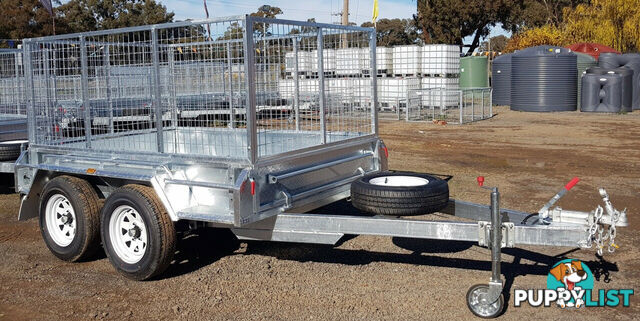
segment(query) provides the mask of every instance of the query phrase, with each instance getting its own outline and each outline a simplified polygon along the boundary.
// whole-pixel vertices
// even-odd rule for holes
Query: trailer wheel
[[[101,218],[101,233],[104,249],[111,263],[118,272],[131,279],[138,280],[147,280],[162,273],[169,266],[175,252],[176,236],[175,228],[165,208],[158,199],[153,189],[149,187],[140,185],[126,185],[112,193],[107,199],[103,208]]]
[[[25,140],[16,140],[10,141],[0,142],[0,161],[9,161],[16,160],[20,156],[21,150],[21,144],[28,142]]]
[[[96,192],[88,182],[80,178],[69,176],[59,176],[46,183],[40,202],[40,209],[39,222],[42,235],[46,245],[54,255],[63,260],[74,262],[88,258],[99,249],[99,215],[101,202]]]
[[[424,174],[404,172],[381,172],[364,176],[353,182],[351,186],[351,197],[353,206],[364,211],[376,214],[400,216],[419,215],[436,212],[447,206],[449,199],[449,191],[447,181],[430,175]]]
[[[475,315],[482,318],[494,318],[498,316],[503,312],[504,306],[504,297],[502,293],[501,293],[497,301],[491,303],[483,302],[483,297],[488,294],[489,290],[489,285],[485,284],[478,284],[471,287],[467,293],[466,297],[467,299],[467,305],[471,312]]]

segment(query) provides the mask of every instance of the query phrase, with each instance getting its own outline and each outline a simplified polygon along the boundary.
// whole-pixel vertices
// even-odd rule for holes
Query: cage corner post
[[[87,48],[85,36],[81,34],[80,39],[81,61],[81,91],[84,122],[85,140],[87,150],[92,148],[91,144],[92,136],[92,127],[91,114],[88,83],[88,65]]]
[[[294,62],[294,102],[295,125],[296,131],[300,131],[300,99],[299,66],[299,39],[295,36],[293,40]]]
[[[153,74],[153,100],[155,119],[156,133],[157,151],[160,153],[164,153],[164,133],[163,124],[162,101],[161,94],[160,71],[158,29],[152,26],[151,31],[152,52]]]
[[[256,163],[258,158],[258,137],[256,119],[256,77],[255,64],[256,64],[254,48],[255,41],[253,27],[253,18],[249,15],[245,15],[244,20],[245,27],[244,40],[244,53],[245,77],[247,92],[245,111],[246,118],[247,140],[248,159],[253,166]]]
[[[326,114],[326,90],[325,86],[324,63],[323,57],[324,45],[324,40],[323,31],[322,27],[317,27],[317,56],[318,74],[319,98],[320,116],[321,144],[327,144]]]
[[[28,139],[32,144],[37,143],[35,127],[36,125],[35,119],[36,115],[35,110],[35,94],[33,74],[32,70],[33,66],[32,55],[32,44],[31,40],[25,40],[23,43],[23,52],[24,50],[23,60],[24,76],[26,81],[25,88],[26,107],[28,134]]]

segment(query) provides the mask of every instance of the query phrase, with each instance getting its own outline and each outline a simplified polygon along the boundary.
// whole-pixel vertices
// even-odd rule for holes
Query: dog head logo
[[[572,261],[561,263],[552,268],[549,273],[558,281],[562,283],[567,290],[574,290],[576,283],[586,280],[588,276],[586,271],[583,268],[582,261]]]
[[[580,308],[584,305],[584,301],[581,296],[585,290],[593,290],[594,282],[593,274],[586,264],[578,260],[566,259],[555,264],[550,270],[547,279],[547,289],[556,290],[558,294],[558,298],[556,302],[561,308],[570,307]]]

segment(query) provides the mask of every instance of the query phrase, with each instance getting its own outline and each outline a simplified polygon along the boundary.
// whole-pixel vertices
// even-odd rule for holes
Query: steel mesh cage
[[[492,92],[491,88],[464,88],[458,89],[436,88],[411,90],[408,95],[408,108],[402,117],[408,121],[445,121],[452,124],[463,124],[490,118],[494,115],[491,103],[491,98]]]
[[[18,49],[0,49],[0,118],[4,119],[19,118],[26,117],[26,103],[24,94],[24,73],[22,51]]]
[[[363,76],[345,81],[332,81],[335,70],[330,59],[323,59],[323,54],[331,55],[340,50],[359,49],[375,53],[375,39],[372,29],[242,16],[164,24],[31,39],[25,41],[25,66],[31,143],[35,146],[113,152],[153,153],[244,160],[254,164],[258,159],[376,134],[376,116],[374,108],[376,79]],[[375,65],[375,55],[345,56],[360,65]],[[315,74],[303,80],[292,75],[311,71],[312,55],[316,63]],[[296,68],[289,68],[293,58]]]

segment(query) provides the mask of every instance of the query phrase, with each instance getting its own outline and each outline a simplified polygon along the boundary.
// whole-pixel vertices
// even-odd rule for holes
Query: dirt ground
[[[489,251],[474,244],[370,237],[351,237],[334,247],[328,246],[257,242],[238,242],[224,233],[193,236],[181,241],[175,262],[162,279],[145,282],[129,281],[118,275],[104,256],[88,262],[69,264],[54,258],[42,242],[36,220],[17,222],[19,200],[16,194],[0,194],[0,320],[118,320],[122,319],[145,320],[259,319],[386,320],[466,319],[473,317],[466,307],[465,294],[471,285],[487,282],[490,275]],[[618,231],[619,250],[599,261],[592,250],[530,247],[504,250],[502,268],[509,294],[509,307],[501,319],[623,319],[640,318],[640,300],[634,295],[628,308],[593,308],[563,311],[557,308],[514,307],[512,293],[517,288],[544,288],[549,267],[562,258],[582,259],[596,274],[596,288],[640,288],[640,222],[637,218],[640,208],[640,112],[623,115],[604,115],[573,113],[544,114],[514,112],[497,107],[497,116],[489,120],[461,126],[381,121],[381,135],[389,148],[391,169],[451,174],[450,189],[453,198],[488,203],[489,194],[474,183],[477,175],[485,175],[487,185],[501,187],[503,207],[534,212],[575,175],[583,180],[558,204],[563,208],[588,211],[601,203],[596,187],[606,187],[616,208],[628,207],[630,227]]]

